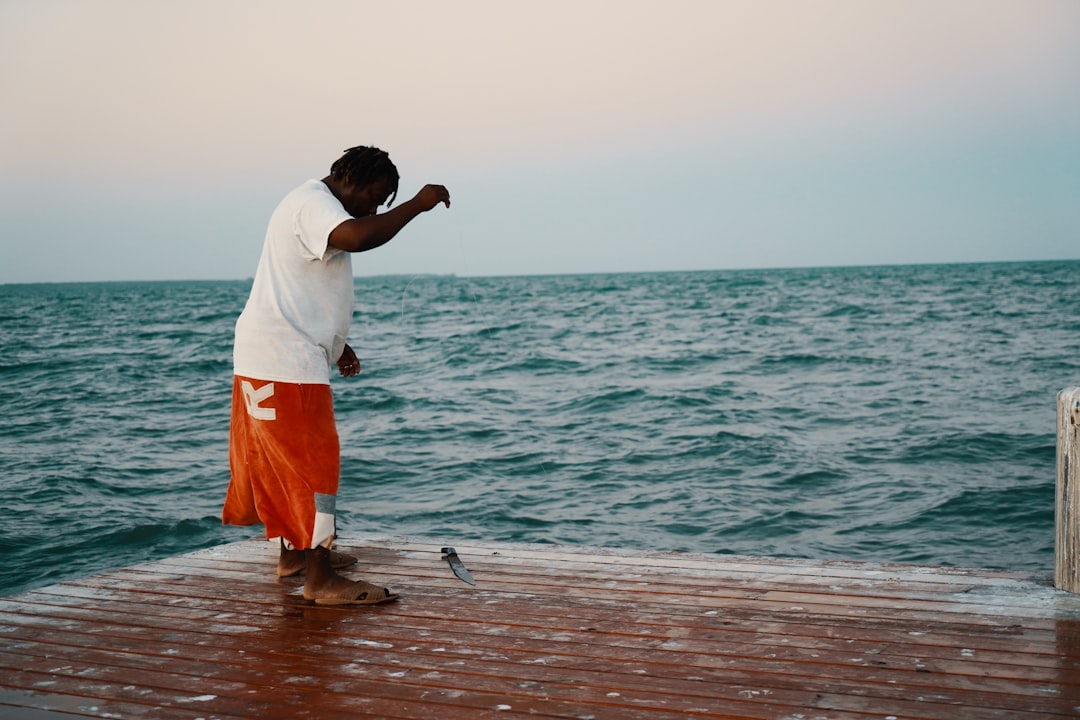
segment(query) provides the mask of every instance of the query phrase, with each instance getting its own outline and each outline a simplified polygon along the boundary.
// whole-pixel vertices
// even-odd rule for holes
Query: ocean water
[[[432,276],[358,278],[352,342],[364,366],[359,378],[332,380],[343,456],[338,525],[344,533],[378,533],[832,559],[889,561],[1047,571],[1053,570],[1056,393],[1080,382],[1080,261],[1064,262],[480,278]],[[250,287],[247,281],[0,285],[0,553],[0,595],[250,536],[262,529],[222,527],[218,514],[228,480],[227,448],[232,330]]]

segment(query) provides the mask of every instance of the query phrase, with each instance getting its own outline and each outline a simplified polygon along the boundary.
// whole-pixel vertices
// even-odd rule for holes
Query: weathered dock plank
[[[412,538],[348,537],[339,543],[362,559],[350,573],[374,579],[404,594],[397,603],[368,608],[319,608],[300,597],[301,580],[275,578],[276,548],[262,541],[236,543],[0,598],[0,717],[287,718],[677,718],[1036,718],[1080,716],[1080,597],[1052,588],[1049,574],[670,553]],[[470,587],[453,576],[439,549],[453,543],[479,584]]]

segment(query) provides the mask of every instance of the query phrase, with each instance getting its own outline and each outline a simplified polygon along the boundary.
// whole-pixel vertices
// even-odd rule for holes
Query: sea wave
[[[343,454],[338,524],[347,531],[836,559],[855,559],[1049,570],[1052,565],[1056,392],[1080,383],[1080,360],[1073,337],[1080,324],[1078,262],[491,278],[435,276],[359,278],[352,343],[364,368],[358,379],[332,381]],[[0,548],[8,562],[0,570],[0,593],[253,535],[260,529],[222,527],[218,518],[227,482],[232,330],[250,281],[0,286],[0,400],[6,413],[0,443]]]

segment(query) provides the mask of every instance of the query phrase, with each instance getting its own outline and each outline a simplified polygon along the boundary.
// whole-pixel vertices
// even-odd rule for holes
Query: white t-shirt
[[[243,377],[303,384],[329,384],[330,368],[339,358],[345,345],[353,309],[354,292],[350,253],[329,246],[329,234],[337,225],[352,218],[322,181],[309,180],[284,198],[271,215],[260,260],[248,301],[236,324],[234,351],[234,373]]]

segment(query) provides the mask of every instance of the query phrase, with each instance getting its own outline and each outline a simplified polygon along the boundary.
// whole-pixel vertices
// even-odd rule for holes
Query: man
[[[349,148],[322,181],[310,180],[288,194],[272,214],[249,299],[235,326],[234,377],[230,437],[231,479],[223,509],[223,523],[241,525],[264,523],[267,537],[281,537],[278,576],[305,574],[304,597],[319,604],[372,604],[397,599],[388,589],[343,577],[336,570],[357,560],[330,549],[336,532],[335,508],[340,466],[340,450],[329,383],[332,364],[344,378],[359,374],[360,362],[346,340],[353,309],[353,280],[350,254],[376,248],[390,241],[410,220],[442,203],[450,207],[449,192],[442,185],[426,185],[411,199],[378,215],[379,205],[390,207],[398,189],[399,173],[385,152],[371,146]]]

